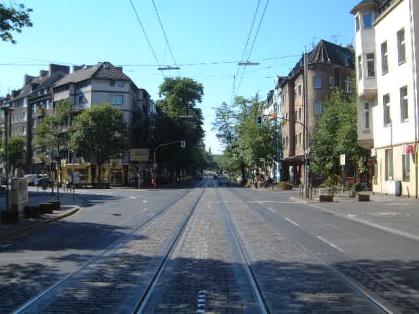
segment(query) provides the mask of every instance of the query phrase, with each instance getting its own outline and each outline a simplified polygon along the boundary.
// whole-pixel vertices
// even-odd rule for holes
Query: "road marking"
[[[146,212],[148,209],[146,206],[142,211],[142,213]]]
[[[136,199],[136,197],[134,196],[130,196],[129,199]]]
[[[345,253],[343,249],[340,248],[331,242],[320,236],[317,236],[318,239],[324,242],[330,246],[334,248],[342,253]]]
[[[299,224],[287,217],[283,217],[284,219],[297,227],[301,228],[301,226]]]
[[[267,207],[265,208],[267,209],[271,212],[275,214],[277,213],[271,208]]]
[[[144,200],[141,202],[146,203],[147,203],[147,200]]]
[[[388,203],[384,204],[381,205],[385,206],[409,206],[409,204],[401,203]]]

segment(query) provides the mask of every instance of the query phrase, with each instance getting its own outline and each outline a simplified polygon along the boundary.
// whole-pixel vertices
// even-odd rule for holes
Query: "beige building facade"
[[[357,63],[358,119],[358,134],[359,144],[365,148],[371,150],[370,169],[372,176],[372,190],[377,193],[418,197],[418,137],[419,133],[418,122],[418,83],[417,79],[418,49],[417,37],[419,33],[419,2],[412,0],[383,0],[381,1],[362,1],[350,12],[354,15],[355,27],[355,43]]]

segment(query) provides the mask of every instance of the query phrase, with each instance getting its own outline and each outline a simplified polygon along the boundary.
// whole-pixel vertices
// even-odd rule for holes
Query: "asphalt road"
[[[258,191],[233,187],[220,187],[213,179],[206,179],[194,188],[155,190],[114,189],[97,191],[87,190],[82,192],[87,206],[76,215],[57,222],[45,225],[5,246],[0,252],[0,312],[47,313],[323,313],[419,313],[419,242],[351,221],[290,200],[289,192]]]

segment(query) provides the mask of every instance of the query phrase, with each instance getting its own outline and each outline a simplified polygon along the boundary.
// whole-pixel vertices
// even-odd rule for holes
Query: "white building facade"
[[[377,193],[418,197],[418,147],[419,129],[417,64],[418,66],[418,43],[415,37],[419,35],[419,2],[415,0],[382,0],[378,1],[364,0],[355,7],[351,12],[355,17],[355,38],[358,103],[358,138],[360,146],[371,150],[370,170],[372,190]]]

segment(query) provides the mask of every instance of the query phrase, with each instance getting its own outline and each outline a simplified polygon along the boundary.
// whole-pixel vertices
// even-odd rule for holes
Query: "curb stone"
[[[74,206],[72,209],[65,213],[59,216],[51,218],[52,219],[46,219],[26,226],[14,228],[13,231],[10,232],[5,235],[4,238],[0,239],[0,242],[4,241],[8,241],[12,240],[23,233],[37,228],[43,225],[57,221],[68,217],[74,215],[79,212],[82,208],[83,207],[78,206]]]
[[[366,220],[337,213],[334,211],[326,209],[309,201],[303,200],[296,197],[291,196],[290,199],[294,201],[298,202],[317,209],[330,214],[355,222],[361,224],[374,228],[399,236],[406,238],[410,240],[419,241],[419,236],[406,232],[396,229],[380,225]]]

